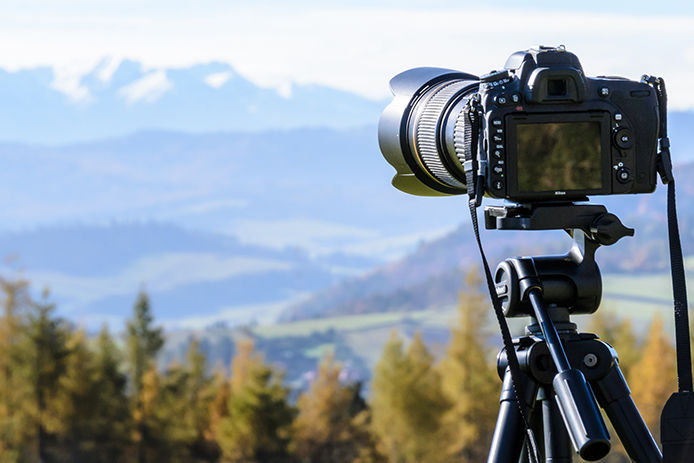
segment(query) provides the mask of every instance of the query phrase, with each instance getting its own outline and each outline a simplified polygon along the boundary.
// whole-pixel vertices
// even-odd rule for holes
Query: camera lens
[[[453,147],[454,128],[457,117],[461,109],[455,103],[455,96],[466,86],[467,82],[458,80],[443,83],[433,88],[423,96],[416,106],[409,124],[409,133],[410,147],[414,156],[435,179],[447,187],[466,190],[463,166],[457,156]],[[459,111],[450,111],[457,108]]]
[[[467,193],[465,174],[462,163],[455,151],[454,140],[456,123],[469,96],[478,90],[478,79],[474,76],[453,71],[429,68],[418,68],[402,74],[390,81],[396,98],[384,112],[379,123],[379,143],[384,157],[398,170],[392,184],[399,189],[408,193],[420,195],[451,195]]]

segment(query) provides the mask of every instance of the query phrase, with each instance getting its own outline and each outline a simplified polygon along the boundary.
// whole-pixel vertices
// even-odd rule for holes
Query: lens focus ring
[[[454,95],[470,83],[463,81],[454,81],[445,84],[436,90],[427,101],[423,103],[423,108],[416,122],[416,131],[414,135],[416,154],[429,172],[439,181],[448,186],[459,188],[465,188],[465,184],[453,176],[442,161],[437,141],[439,136],[442,117],[444,111]]]

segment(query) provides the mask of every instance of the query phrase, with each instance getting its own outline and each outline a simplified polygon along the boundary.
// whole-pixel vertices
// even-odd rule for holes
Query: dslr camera
[[[437,68],[415,68],[396,75],[390,83],[395,98],[381,116],[379,124],[379,145],[384,156],[397,172],[392,182],[396,188],[414,195],[440,195],[473,194],[480,200],[483,195],[523,203],[582,200],[591,195],[599,195],[653,192],[656,183],[659,117],[658,98],[652,86],[645,82],[610,76],[586,77],[577,56],[560,46],[531,49],[514,53],[509,57],[503,69],[479,77],[459,71]]]

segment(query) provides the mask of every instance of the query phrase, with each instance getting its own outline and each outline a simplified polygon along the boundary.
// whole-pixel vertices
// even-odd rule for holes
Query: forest
[[[155,322],[147,293],[141,290],[135,301],[131,315],[122,331],[113,334],[105,326],[96,336],[58,316],[47,292],[36,298],[28,282],[18,278],[0,278],[0,371],[0,462],[95,462],[364,463],[441,463],[485,461],[495,422],[500,386],[494,363],[496,332],[487,329],[490,312],[475,272],[469,273],[459,297],[459,318],[451,327],[451,336],[443,355],[436,357],[418,334],[407,343],[395,331],[385,346],[366,394],[365,384],[345,382],[339,361],[330,352],[324,356],[308,389],[294,392],[286,385],[281,365],[269,364],[255,348],[252,337],[239,337],[231,363],[225,367],[209,365],[198,340],[192,340],[185,358],[162,369],[155,365],[166,339],[163,329]],[[591,318],[590,330],[615,347],[636,404],[656,438],[661,407],[675,387],[675,357],[673,344],[659,317],[653,320],[645,336],[638,336],[630,321],[599,311]],[[613,431],[613,450],[605,462],[628,462]]]

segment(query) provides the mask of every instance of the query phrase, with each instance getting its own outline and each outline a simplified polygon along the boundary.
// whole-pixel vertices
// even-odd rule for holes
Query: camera
[[[392,182],[395,187],[410,194],[431,196],[469,193],[468,184],[474,179],[473,191],[480,199],[483,195],[524,203],[583,200],[592,195],[599,195],[653,192],[656,185],[659,118],[658,98],[652,86],[645,82],[610,76],[586,77],[577,56],[560,46],[531,49],[514,53],[509,57],[503,69],[479,77],[459,71],[437,68],[416,68],[397,75],[390,82],[394,98],[379,120],[379,145],[384,156],[397,172]],[[475,120],[465,116],[471,111],[476,114]]]

